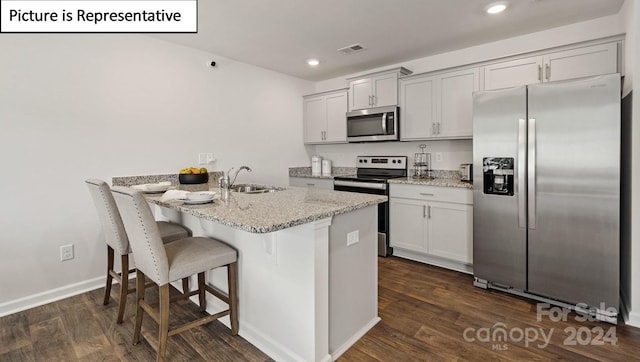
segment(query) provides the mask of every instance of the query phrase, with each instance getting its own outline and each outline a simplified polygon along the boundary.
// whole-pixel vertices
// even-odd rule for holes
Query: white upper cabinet
[[[618,72],[617,49],[617,42],[584,47],[565,51],[551,53],[543,56],[544,70],[544,81],[555,81],[585,77],[605,74],[609,74]]]
[[[436,136],[442,138],[471,138],[473,131],[473,92],[479,90],[479,68],[471,68],[469,69],[443,74],[440,79],[439,104],[438,122],[436,128],[437,133]]]
[[[312,144],[323,143],[347,143],[346,130],[346,116],[348,101],[347,89],[328,92],[305,96],[303,101],[304,107],[303,116],[304,126],[304,143]]]
[[[349,84],[350,101],[349,104],[349,111],[376,107],[393,106],[398,105],[398,76],[401,74],[411,74],[406,68],[397,68],[391,70],[356,78],[351,78]]]
[[[400,81],[400,135],[401,139],[420,139],[432,137],[435,133],[436,113],[437,106],[436,87],[437,77],[431,76],[424,76]]]
[[[519,59],[491,64],[484,67],[484,90],[491,90],[544,82],[555,81],[614,73],[618,72],[618,57],[617,42],[613,42],[588,46]]]
[[[400,122],[401,140],[416,140],[445,138],[449,139],[458,138],[470,138],[472,134],[472,100],[473,92],[479,90],[479,68],[474,68],[435,75],[424,75],[401,79],[400,84]]]
[[[538,56],[509,61],[488,65],[484,68],[485,85],[484,90],[491,90],[514,87],[529,84],[539,83],[542,79],[542,57]]]

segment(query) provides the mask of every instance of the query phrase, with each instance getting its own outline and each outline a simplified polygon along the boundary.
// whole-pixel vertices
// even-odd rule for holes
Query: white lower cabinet
[[[389,232],[390,244],[394,249],[394,255],[472,274],[473,248],[472,242],[473,232],[472,190],[468,189],[400,184],[390,184],[390,217]]]

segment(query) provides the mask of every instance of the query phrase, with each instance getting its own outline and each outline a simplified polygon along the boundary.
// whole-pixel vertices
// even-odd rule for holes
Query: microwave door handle
[[[382,114],[382,134],[386,135],[387,133],[387,126],[386,122],[387,114],[386,112]]]

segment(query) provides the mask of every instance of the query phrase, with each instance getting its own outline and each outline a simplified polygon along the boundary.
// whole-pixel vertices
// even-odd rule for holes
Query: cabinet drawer
[[[397,197],[433,201],[447,202],[467,204],[473,204],[473,195],[472,190],[459,188],[415,185],[401,184],[390,184],[390,197]]]
[[[330,190],[333,190],[333,179],[320,178],[296,177],[289,177],[289,186],[305,187],[318,188]]]

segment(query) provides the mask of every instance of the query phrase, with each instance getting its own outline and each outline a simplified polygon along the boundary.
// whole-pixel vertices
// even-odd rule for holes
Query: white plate
[[[191,192],[186,194],[185,197],[188,200],[193,201],[197,201],[210,200],[214,198],[216,194],[215,192],[211,191],[201,191],[197,192]]]
[[[183,202],[185,203],[183,204],[188,204],[192,205],[201,204],[210,203],[214,201],[214,198],[210,198],[212,199],[202,200],[196,200],[182,199],[178,199]]]
[[[145,193],[163,193],[169,189],[171,185],[169,184],[164,184],[160,183],[158,184],[149,184],[133,185],[132,188],[141,191]],[[152,188],[154,189],[150,189],[150,185]]]

